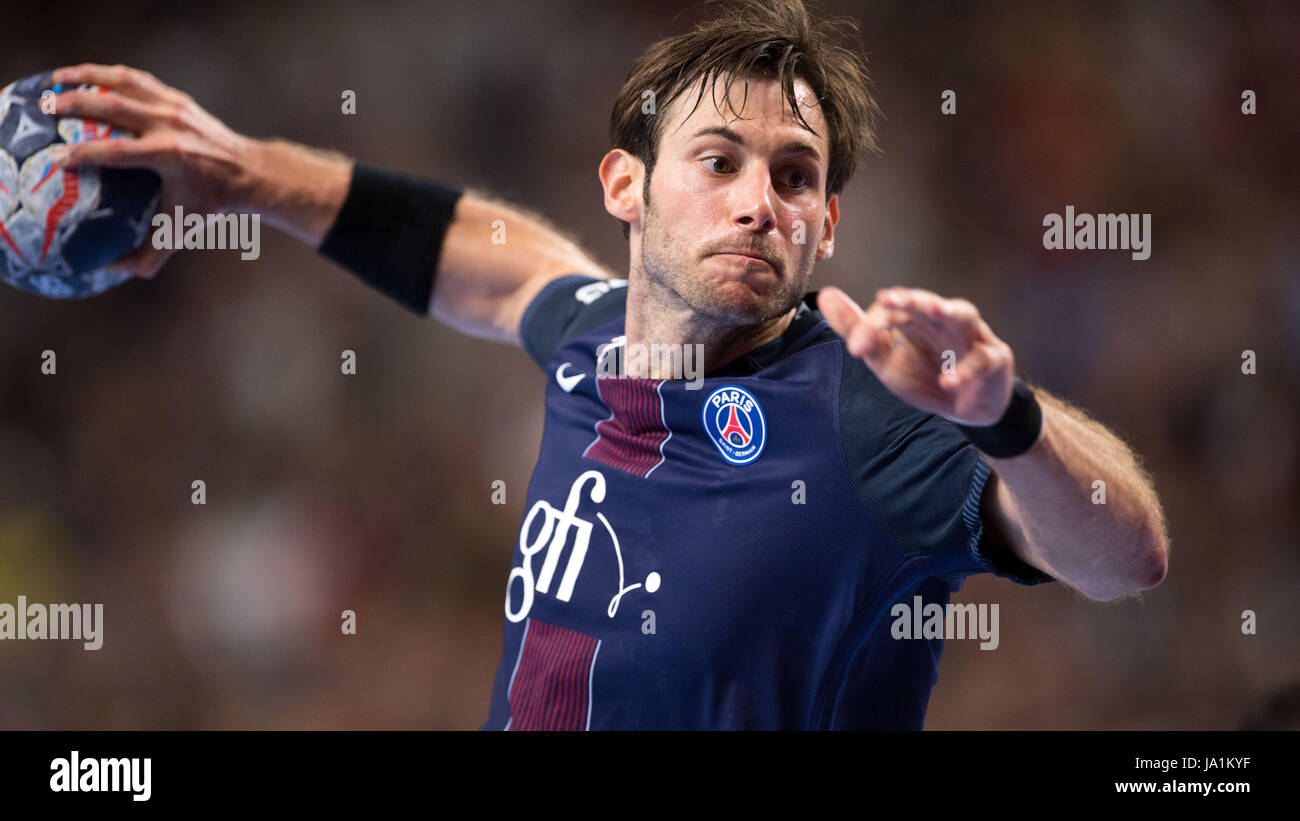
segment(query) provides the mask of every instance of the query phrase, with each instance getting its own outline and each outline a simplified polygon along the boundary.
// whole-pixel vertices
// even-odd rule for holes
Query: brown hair
[[[826,198],[839,192],[855,171],[859,157],[866,152],[878,153],[873,124],[880,113],[869,85],[865,59],[860,50],[841,44],[840,34],[858,32],[857,22],[847,18],[834,18],[815,23],[802,0],[753,0],[724,7],[717,17],[699,23],[688,32],[655,42],[635,61],[614,105],[609,126],[612,146],[630,152],[645,164],[645,195],[663,132],[662,118],[642,110],[647,101],[653,101],[653,112],[662,112],[689,88],[700,87],[693,111],[698,108],[706,87],[722,79],[728,109],[738,115],[731,102],[730,86],[737,77],[743,78],[747,95],[749,78],[777,79],[798,122],[813,131],[796,105],[794,79],[804,80],[818,100],[829,131],[827,138],[830,151]]]

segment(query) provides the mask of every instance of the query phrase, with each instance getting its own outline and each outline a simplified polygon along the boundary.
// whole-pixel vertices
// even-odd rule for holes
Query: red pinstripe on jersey
[[[663,461],[662,446],[670,436],[670,431],[664,424],[662,412],[662,398],[658,389],[663,380],[630,378],[598,377],[597,389],[601,399],[611,411],[611,418],[596,424],[597,439],[585,450],[584,456],[623,471],[645,478]]]
[[[525,635],[508,696],[510,719],[506,730],[586,730],[588,720],[591,676],[599,641],[593,637],[534,619],[528,619]]]

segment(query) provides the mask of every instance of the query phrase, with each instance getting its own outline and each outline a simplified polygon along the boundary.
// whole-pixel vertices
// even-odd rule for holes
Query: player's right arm
[[[425,241],[437,226],[430,214],[437,209],[405,206],[430,202],[430,183],[361,166],[344,156],[279,140],[258,140],[238,135],[200,107],[190,96],[135,68],[86,64],[56,70],[54,80],[65,85],[93,84],[119,92],[115,94],[64,92],[56,98],[57,115],[98,119],[136,132],[137,138],[92,141],[70,146],[66,164],[153,168],[163,178],[162,209],[168,213],[178,204],[190,213],[257,213],[268,222],[316,248],[353,244],[352,250],[329,255],[351,268],[371,267],[370,276],[386,277],[385,266],[403,266],[407,294],[429,292],[427,305],[421,295],[420,310],[468,334],[518,344],[520,321],[527,306],[547,283],[567,273],[609,278],[612,273],[541,217],[477,191],[467,191],[456,200],[440,247]],[[114,265],[142,277],[152,277],[172,253],[146,245]],[[393,213],[380,222],[373,218],[374,203],[393,202]],[[394,245],[408,249],[390,260]]]
[[[430,310],[432,316],[467,333],[520,345],[520,326],[525,310],[546,284],[567,274],[582,274],[600,279],[612,277],[612,273],[591,258],[589,254],[539,216],[470,189],[457,202],[454,217],[442,247]],[[504,232],[504,241],[493,245],[493,237]]]

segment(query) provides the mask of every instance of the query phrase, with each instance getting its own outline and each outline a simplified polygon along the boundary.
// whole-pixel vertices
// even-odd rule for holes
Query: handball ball
[[[158,205],[160,178],[150,169],[81,168],[73,170],[57,169],[51,162],[51,148],[57,144],[135,136],[129,132],[90,120],[62,118],[48,114],[53,101],[41,97],[71,89],[53,83],[50,71],[14,82],[0,90],[0,279],[28,293],[61,300],[90,297],[124,282],[131,275],[104,270],[109,265],[143,243]],[[78,89],[110,93],[106,89],[82,85]]]

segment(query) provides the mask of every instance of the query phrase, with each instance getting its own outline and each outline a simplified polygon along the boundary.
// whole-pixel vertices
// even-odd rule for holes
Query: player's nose
[[[774,205],[775,193],[771,175],[766,167],[755,167],[738,174],[733,184],[733,212],[732,217],[734,224],[748,230],[760,233],[772,230],[777,222]]]

